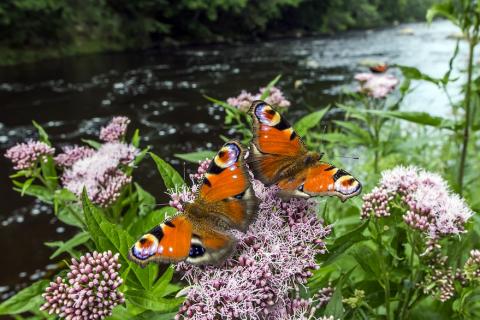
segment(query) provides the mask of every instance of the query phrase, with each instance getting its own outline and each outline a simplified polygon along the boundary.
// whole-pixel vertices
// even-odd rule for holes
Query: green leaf
[[[342,285],[343,281],[339,281],[339,282],[336,287],[335,291],[327,305],[324,314],[327,316],[333,316],[334,319],[342,319],[343,317],[342,289]]]
[[[452,120],[445,118],[437,116],[433,116],[428,113],[424,112],[408,111],[393,111],[371,110],[361,110],[361,112],[371,113],[379,116],[404,120],[414,123],[431,126],[443,129],[455,130],[455,129],[460,127],[459,125],[455,124]]]
[[[29,178],[31,179],[27,179],[23,184],[21,192],[21,196],[24,196],[25,191],[30,187],[34,180],[34,178]]]
[[[148,213],[153,210],[156,205],[156,201],[155,197],[148,192],[143,189],[138,183],[135,183],[136,190],[137,190],[139,206],[139,214],[140,216],[144,216]]]
[[[99,149],[100,148],[102,144],[99,142],[93,140],[87,139],[81,139],[82,141],[83,142],[87,144],[93,148],[95,149]]]
[[[128,253],[135,240],[124,230],[119,226],[108,221],[101,210],[91,204],[84,189],[82,197],[83,208],[85,216],[86,223],[92,239],[95,243],[98,250],[104,251],[109,250],[119,253],[123,271],[128,270],[133,271],[134,279],[134,284],[139,284],[145,289],[149,289],[157,269],[157,265],[150,264],[143,269],[133,262],[128,259]],[[128,272],[129,276],[133,273]]]
[[[400,65],[396,65],[401,71],[404,77],[411,80],[421,80],[425,81],[430,82],[436,85],[440,85],[442,83],[442,79],[440,78],[434,78],[426,74],[421,72],[418,68],[407,66]]]
[[[175,158],[176,157],[189,162],[197,163],[204,160],[209,159],[211,159],[217,154],[213,151],[200,151],[198,152],[187,153],[181,154],[175,154]]]
[[[78,206],[71,204],[64,207],[60,208],[56,214],[57,218],[64,223],[73,226],[81,228],[83,228],[84,224],[84,215],[83,213]]]
[[[28,189],[23,191],[24,194],[35,197],[42,201],[42,202],[51,204],[53,201],[53,195],[46,187],[39,185],[30,185]],[[15,188],[13,189],[19,192],[22,192],[22,188],[21,190],[22,185],[17,185],[14,180],[14,184],[20,188]]]
[[[182,187],[185,183],[181,176],[172,166],[156,155],[151,152],[149,154],[155,162],[158,170],[162,178],[167,189],[173,189],[176,187]]]
[[[438,3],[431,6],[428,10],[426,15],[426,19],[428,23],[431,23],[436,16],[440,16],[445,18],[449,20],[456,25],[458,25],[458,21],[457,19],[454,15],[454,8],[451,1],[445,1],[447,2]]]
[[[232,106],[225,102],[214,98],[206,95],[204,95],[204,98],[213,103],[218,105],[222,107],[236,115],[242,113],[242,111],[241,111],[233,106]]]
[[[368,221],[364,221],[361,225],[336,239],[332,245],[328,247],[329,253],[321,257],[326,260],[322,263],[322,267],[323,266],[330,264],[351,247],[356,244],[363,241],[370,239],[361,233],[368,227]]]
[[[47,242],[44,244],[50,247],[58,247],[58,248],[50,257],[50,259],[53,259],[63,253],[66,252],[70,253],[73,256],[72,252],[74,248],[86,242],[90,239],[90,237],[89,233],[84,231],[84,232],[77,233],[76,235],[66,242],[61,241],[51,242]]]
[[[50,146],[51,146],[48,135],[41,125],[36,122],[37,121],[32,121],[32,122],[34,126],[37,130],[39,134],[40,141],[45,143]]]
[[[56,189],[58,185],[58,179],[54,160],[50,155],[48,158],[47,156],[47,161],[42,161],[41,164],[42,174],[46,181],[47,186],[52,190]]]
[[[174,215],[178,211],[174,208],[170,207],[164,207],[160,209],[152,211],[144,217],[140,217],[133,223],[129,226],[128,230],[131,235],[135,237],[139,237],[154,227],[163,222],[166,218]]]
[[[137,165],[143,160],[150,149],[150,146],[149,146],[145,148],[135,157],[134,164]]]
[[[184,298],[171,298],[173,299],[163,298],[158,296],[149,291],[132,289],[127,291],[125,294],[126,299],[131,303],[139,307],[149,310],[160,312],[165,312],[174,311],[184,300]]]
[[[134,146],[138,148],[140,143],[140,138],[139,129],[136,129],[133,136],[131,140],[131,144]]]
[[[166,295],[165,292],[172,279],[174,273],[174,269],[171,265],[167,267],[165,271],[160,278],[156,281],[151,290],[152,293],[159,296],[163,297]]]
[[[0,304],[0,315],[9,315],[18,314],[32,310],[38,310],[38,309],[44,301],[41,295],[50,282],[46,280],[41,280],[36,282],[30,286],[22,290],[12,297]]]
[[[298,121],[294,124],[294,128],[297,134],[302,137],[306,134],[308,130],[313,128],[317,126],[329,109],[329,107],[327,107],[323,109],[309,114],[303,117]]]
[[[275,86],[278,81],[280,80],[281,76],[282,75],[277,75],[267,86],[264,91],[260,98],[260,100],[265,100],[270,94],[271,88]]]
[[[174,319],[177,312],[161,313],[156,312],[152,311],[146,311],[136,316],[131,320],[170,320]]]

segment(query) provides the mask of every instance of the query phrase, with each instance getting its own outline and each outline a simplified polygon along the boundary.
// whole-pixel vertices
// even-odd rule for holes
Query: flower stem
[[[465,121],[461,156],[459,170],[458,182],[460,195],[462,195],[463,191],[464,176],[465,170],[465,166],[467,155],[468,145],[470,132],[470,128],[471,104],[471,89],[472,85],[473,63],[474,50],[476,45],[476,38],[469,38],[469,47],[467,79],[467,86],[465,96]]]
[[[377,233],[376,239],[378,248],[378,250],[380,257],[380,264],[381,270],[383,277],[384,287],[385,299],[386,315],[386,319],[389,320],[391,319],[390,304],[390,290],[389,275],[385,259],[383,253],[383,249],[382,238],[380,229],[378,225],[378,221],[374,222]]]

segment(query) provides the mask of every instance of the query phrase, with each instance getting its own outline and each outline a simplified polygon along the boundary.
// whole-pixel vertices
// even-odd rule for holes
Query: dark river
[[[205,149],[214,150],[222,144],[219,134],[228,134],[222,126],[223,114],[203,98],[203,94],[222,99],[237,95],[243,89],[255,93],[278,74],[284,75],[278,85],[293,104],[288,115],[293,121],[313,109],[323,107],[339,99],[343,91],[355,88],[353,77],[355,73],[367,70],[358,63],[364,60],[379,60],[418,67],[434,76],[443,76],[456,41],[448,37],[457,30],[447,22],[437,22],[430,26],[422,24],[410,24],[381,30],[349,32],[330,37],[281,40],[237,46],[204,46],[154,51],[94,55],[61,59],[0,69],[0,151],[3,156],[6,149],[19,142],[37,136],[30,120],[35,120],[45,127],[57,148],[62,145],[80,143],[80,138],[95,138],[100,128],[114,115],[125,115],[133,119],[129,129],[140,128],[143,137],[142,146],[152,145],[155,152],[183,171],[183,164],[174,158],[173,154]],[[48,258],[53,251],[44,242],[68,239],[75,231],[57,220],[49,207],[14,192],[8,176],[12,173],[11,164],[1,155],[0,160],[0,250],[2,254],[0,270],[0,301],[37,279],[50,275],[52,267]],[[435,114],[449,115],[445,97],[434,85],[414,84],[417,89],[405,100],[405,109],[428,111]],[[159,202],[166,202],[163,186],[151,162],[148,158],[135,173],[135,179],[156,196]],[[293,87],[297,79],[304,83],[298,90]],[[464,62],[465,50],[461,50],[459,61]],[[193,169],[194,165],[186,164],[187,171]]]

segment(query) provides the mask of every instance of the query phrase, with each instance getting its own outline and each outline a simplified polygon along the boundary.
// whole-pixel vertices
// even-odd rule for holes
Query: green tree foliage
[[[298,30],[325,32],[355,28],[366,28],[388,24],[392,22],[419,19],[423,18],[428,6],[436,0],[360,0],[356,1],[338,0],[266,0],[262,1],[244,0],[138,0],[134,1],[124,0],[6,0],[0,2],[0,64],[6,64],[18,61],[38,59],[44,56],[57,56],[80,53],[131,48],[143,48],[166,40],[171,42],[194,41],[199,42],[220,41],[258,37],[272,31],[283,32]]]

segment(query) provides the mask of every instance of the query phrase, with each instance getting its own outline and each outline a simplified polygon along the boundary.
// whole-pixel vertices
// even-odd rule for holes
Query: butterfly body
[[[280,195],[284,197],[301,197],[308,198],[314,196],[338,196],[342,201],[361,193],[361,183],[347,172],[321,160],[323,154],[306,150],[306,146],[287,121],[269,105],[262,101],[254,101],[249,113],[253,120],[253,139],[251,149],[252,153],[248,162],[255,176],[266,185],[276,184],[281,190]]]
[[[194,202],[186,204],[184,212],[176,215],[160,224],[141,237],[130,250],[129,258],[143,267],[151,261],[166,263],[184,261],[194,264],[217,264],[222,262],[232,253],[236,242],[229,230],[234,229],[245,231],[253,220],[258,206],[258,201],[253,191],[243,162],[244,151],[238,142],[232,141],[225,144],[212,161],[197,194]]]

